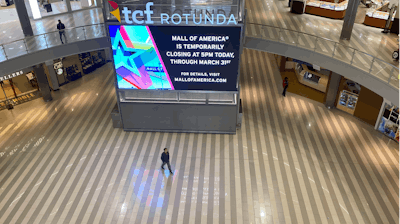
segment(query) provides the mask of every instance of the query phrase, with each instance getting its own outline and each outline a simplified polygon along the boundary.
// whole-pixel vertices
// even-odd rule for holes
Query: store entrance
[[[3,79],[0,83],[0,110],[8,108],[7,105],[11,104],[14,105],[21,104],[21,103],[35,99],[39,97],[39,88],[35,74],[31,71],[25,72],[21,71],[19,72],[13,73],[9,79]]]
[[[106,56],[104,50],[100,50],[98,51],[88,52],[70,56],[60,59],[55,60],[53,65],[55,72],[57,75],[58,85],[61,86],[76,80],[100,67],[106,63]]]

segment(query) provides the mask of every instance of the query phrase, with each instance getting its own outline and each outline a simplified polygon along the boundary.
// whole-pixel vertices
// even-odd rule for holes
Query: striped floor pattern
[[[284,223],[288,224],[355,223],[399,223],[399,160],[398,145],[358,120],[335,109],[327,110],[323,105],[289,93],[285,99],[281,95],[281,79],[273,54],[245,49],[241,62],[241,90],[244,116],[242,126],[236,135],[124,132],[119,129],[113,129],[110,112],[116,100],[112,74],[108,64],[79,80],[61,87],[60,91],[54,93],[54,100],[47,103],[37,100],[18,106],[12,111],[0,111],[0,223],[130,223],[208,223]],[[173,175],[160,169],[160,154],[163,147],[170,148]]]

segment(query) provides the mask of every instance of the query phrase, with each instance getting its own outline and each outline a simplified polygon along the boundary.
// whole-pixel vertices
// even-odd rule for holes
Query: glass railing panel
[[[81,41],[86,39],[85,36],[85,32],[84,27],[79,27],[77,28],[66,30],[67,42],[74,42]]]
[[[279,37],[280,41],[285,43],[288,44],[293,45],[297,45],[297,43],[298,33],[293,31],[287,30],[282,29],[280,32],[280,36]]]
[[[117,91],[119,91],[123,97],[122,96],[123,100],[139,100],[146,101],[165,100],[177,100],[177,94],[176,92],[162,91],[158,91],[150,90],[152,91],[144,90],[125,90],[121,89]]]
[[[353,56],[354,50],[354,49],[344,45],[340,44],[336,44],[334,54],[334,58],[347,63],[350,63]]]
[[[279,41],[280,29],[280,28],[271,27],[267,26],[264,26],[263,29],[263,37],[266,39],[270,40]]]
[[[45,35],[40,35],[38,36],[34,36],[25,38],[26,43],[26,47],[27,47],[29,53],[34,52],[40,50],[46,49],[47,48],[46,37]]]
[[[5,52],[3,46],[0,46],[0,62],[6,61],[7,60]]]
[[[56,47],[57,46],[62,45],[62,43],[60,39],[60,35],[59,32],[53,32],[45,34],[45,37],[47,45],[48,48],[52,47]],[[62,36],[64,42],[65,44],[64,37],[64,36]],[[67,36],[67,40],[68,42],[68,38]]]
[[[226,102],[233,103],[234,101],[234,93],[209,93],[209,101],[218,102]]]
[[[398,89],[399,89],[399,77],[400,79],[399,69],[396,68],[392,70],[392,74],[390,79],[389,81],[390,85]]]
[[[372,63],[373,57],[370,55],[356,50],[354,54],[354,58],[352,60],[352,65],[364,71],[369,72]]]
[[[179,94],[179,100],[184,101],[206,101],[207,97],[207,93],[194,93],[186,92],[182,92],[180,93]]]
[[[389,80],[390,77],[392,72],[393,66],[385,62],[378,59],[375,59],[372,64],[372,66],[370,74],[381,79],[382,81],[386,81]]]
[[[328,40],[320,38],[318,38],[316,42],[316,46],[315,50],[316,52],[321,53],[325,55],[330,56],[332,57],[335,44],[335,42]]]
[[[26,54],[45,49],[57,46],[62,45],[59,31],[48,33],[30,37],[16,41],[6,44],[0,45],[0,62]],[[73,42],[80,41],[87,39],[97,38],[106,36],[104,24],[95,24],[84,27],[73,28],[65,30],[65,36],[66,37],[62,36],[64,43],[69,43]]]
[[[99,24],[97,25],[93,25],[84,27],[85,31],[86,39],[91,39],[103,37],[105,36],[105,32],[104,25]]]
[[[310,35],[302,33],[298,33],[297,42],[297,46],[299,46],[308,49],[313,50],[315,47],[316,39],[317,37]]]
[[[11,42],[13,43],[5,44],[3,45],[5,53],[6,54],[8,59],[20,56],[26,54],[27,52],[25,45],[24,40],[18,40],[20,41]]]

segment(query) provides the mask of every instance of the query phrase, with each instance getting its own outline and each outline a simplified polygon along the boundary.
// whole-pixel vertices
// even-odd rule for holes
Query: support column
[[[390,105],[391,104],[390,101],[389,101],[384,98],[383,97],[383,101],[381,106],[380,111],[377,118],[374,129],[377,130],[379,127],[380,122],[383,115],[383,113],[385,109],[385,105],[388,104]]]
[[[47,67],[47,72],[48,70],[47,76],[50,88],[54,91],[58,90],[59,88],[58,80],[57,78],[57,74],[56,74],[53,66],[54,66],[53,60],[48,60],[50,61],[46,61],[45,64]]]
[[[106,48],[105,51],[106,59],[105,57],[106,61],[107,62],[112,62],[113,60],[113,52],[111,48],[110,46],[110,48]]]
[[[397,10],[395,16],[394,14],[394,18],[393,22],[392,27],[390,30],[391,33],[400,34],[400,7],[399,9],[400,4],[400,0],[399,0],[399,4],[397,6]]]
[[[64,0],[66,1],[67,11],[70,12],[72,11],[71,4],[70,5],[70,0]]]
[[[340,39],[345,40],[350,40],[352,32],[352,31],[356,17],[358,7],[360,3],[360,0],[349,0],[348,2],[348,6],[346,10],[346,13],[344,18],[344,22],[342,28]]]
[[[279,56],[277,57],[281,57],[280,68],[280,72],[284,72],[286,70],[285,67],[287,59],[287,58],[283,56]]]
[[[95,0],[95,3],[96,7],[101,7],[102,5],[102,4],[101,0]]]
[[[326,97],[325,106],[329,108],[333,108],[335,106],[335,102],[338,91],[340,84],[341,78],[342,76],[336,73],[332,72],[328,86],[327,92],[326,93]]]
[[[33,36],[33,30],[31,25],[30,20],[24,0],[14,0],[15,5],[16,9],[19,19],[20,24],[25,37],[28,36]]]
[[[46,74],[44,69],[43,66],[47,66],[43,63],[42,64],[34,66],[33,65],[33,69],[35,73],[40,90],[40,93],[43,98],[44,101],[47,102],[52,100],[51,92],[50,89]]]

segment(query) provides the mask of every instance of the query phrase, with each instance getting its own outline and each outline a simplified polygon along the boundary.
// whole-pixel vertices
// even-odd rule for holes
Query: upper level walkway
[[[398,102],[398,64],[392,60],[391,54],[398,46],[396,34],[382,34],[380,29],[370,27],[360,24],[355,24],[352,37],[350,41],[339,40],[340,33],[343,21],[324,18],[306,14],[298,15],[289,12],[286,1],[268,0],[264,1],[248,0],[245,5],[247,12],[246,36],[245,47],[266,51],[283,55],[314,63],[331,70],[362,84],[393,102]],[[0,24],[0,28],[5,35],[0,35],[0,43],[7,43],[0,46],[0,61],[4,66],[0,66],[0,74],[7,74],[20,67],[19,60],[24,60],[27,66],[55,58],[106,47],[106,34],[104,29],[102,11],[98,8],[38,20],[31,20],[35,36],[19,40],[14,40],[23,37],[18,20]],[[66,45],[62,46],[56,27],[57,19],[61,19],[67,28],[67,37],[68,43],[75,42],[81,46]],[[257,46],[257,39],[269,41],[269,45]],[[302,50],[304,55],[313,52],[313,57],[297,57]],[[286,52],[271,50],[278,47],[285,46]],[[48,53],[42,50],[54,47],[60,47]],[[30,53],[34,53],[35,60],[27,60]],[[300,50],[296,55],[294,48],[286,48],[291,45],[296,47]],[[329,62],[331,66],[325,66]]]
[[[287,1],[269,0],[262,1],[256,0],[248,0],[244,3],[247,10],[247,21],[248,23],[265,25],[302,32],[330,40],[353,48],[383,60],[398,67],[398,63],[393,61],[391,57],[392,52],[398,48],[397,35],[393,34],[382,34],[380,29],[359,24],[354,25],[353,33],[350,41],[345,41],[339,39],[343,21],[305,14],[301,15],[290,13],[287,5]],[[95,24],[104,23],[101,8],[94,8],[83,11],[80,11],[69,14],[45,18],[38,20],[31,20],[32,27],[34,31],[35,36],[55,31],[57,31],[56,26],[58,18],[65,24],[66,28],[72,28]],[[12,59],[14,53],[12,44],[13,41],[24,39],[24,36],[18,20],[4,22],[0,22],[0,28],[1,32],[0,39],[0,63],[6,59],[5,54]],[[59,40],[58,33],[55,32],[54,39]]]
[[[288,0],[281,1],[277,0],[266,0],[262,1],[256,0],[246,0],[247,18],[246,17],[248,23],[252,23],[265,25],[297,31],[328,39],[361,51],[390,63],[398,67],[399,66],[398,62],[394,62],[391,56],[394,50],[398,49],[397,35],[391,33],[385,34],[381,33],[382,29],[371,27],[361,24],[355,23],[350,41],[344,40],[340,40],[340,35],[343,23],[343,20],[336,20],[308,14],[294,14],[289,12]]]

